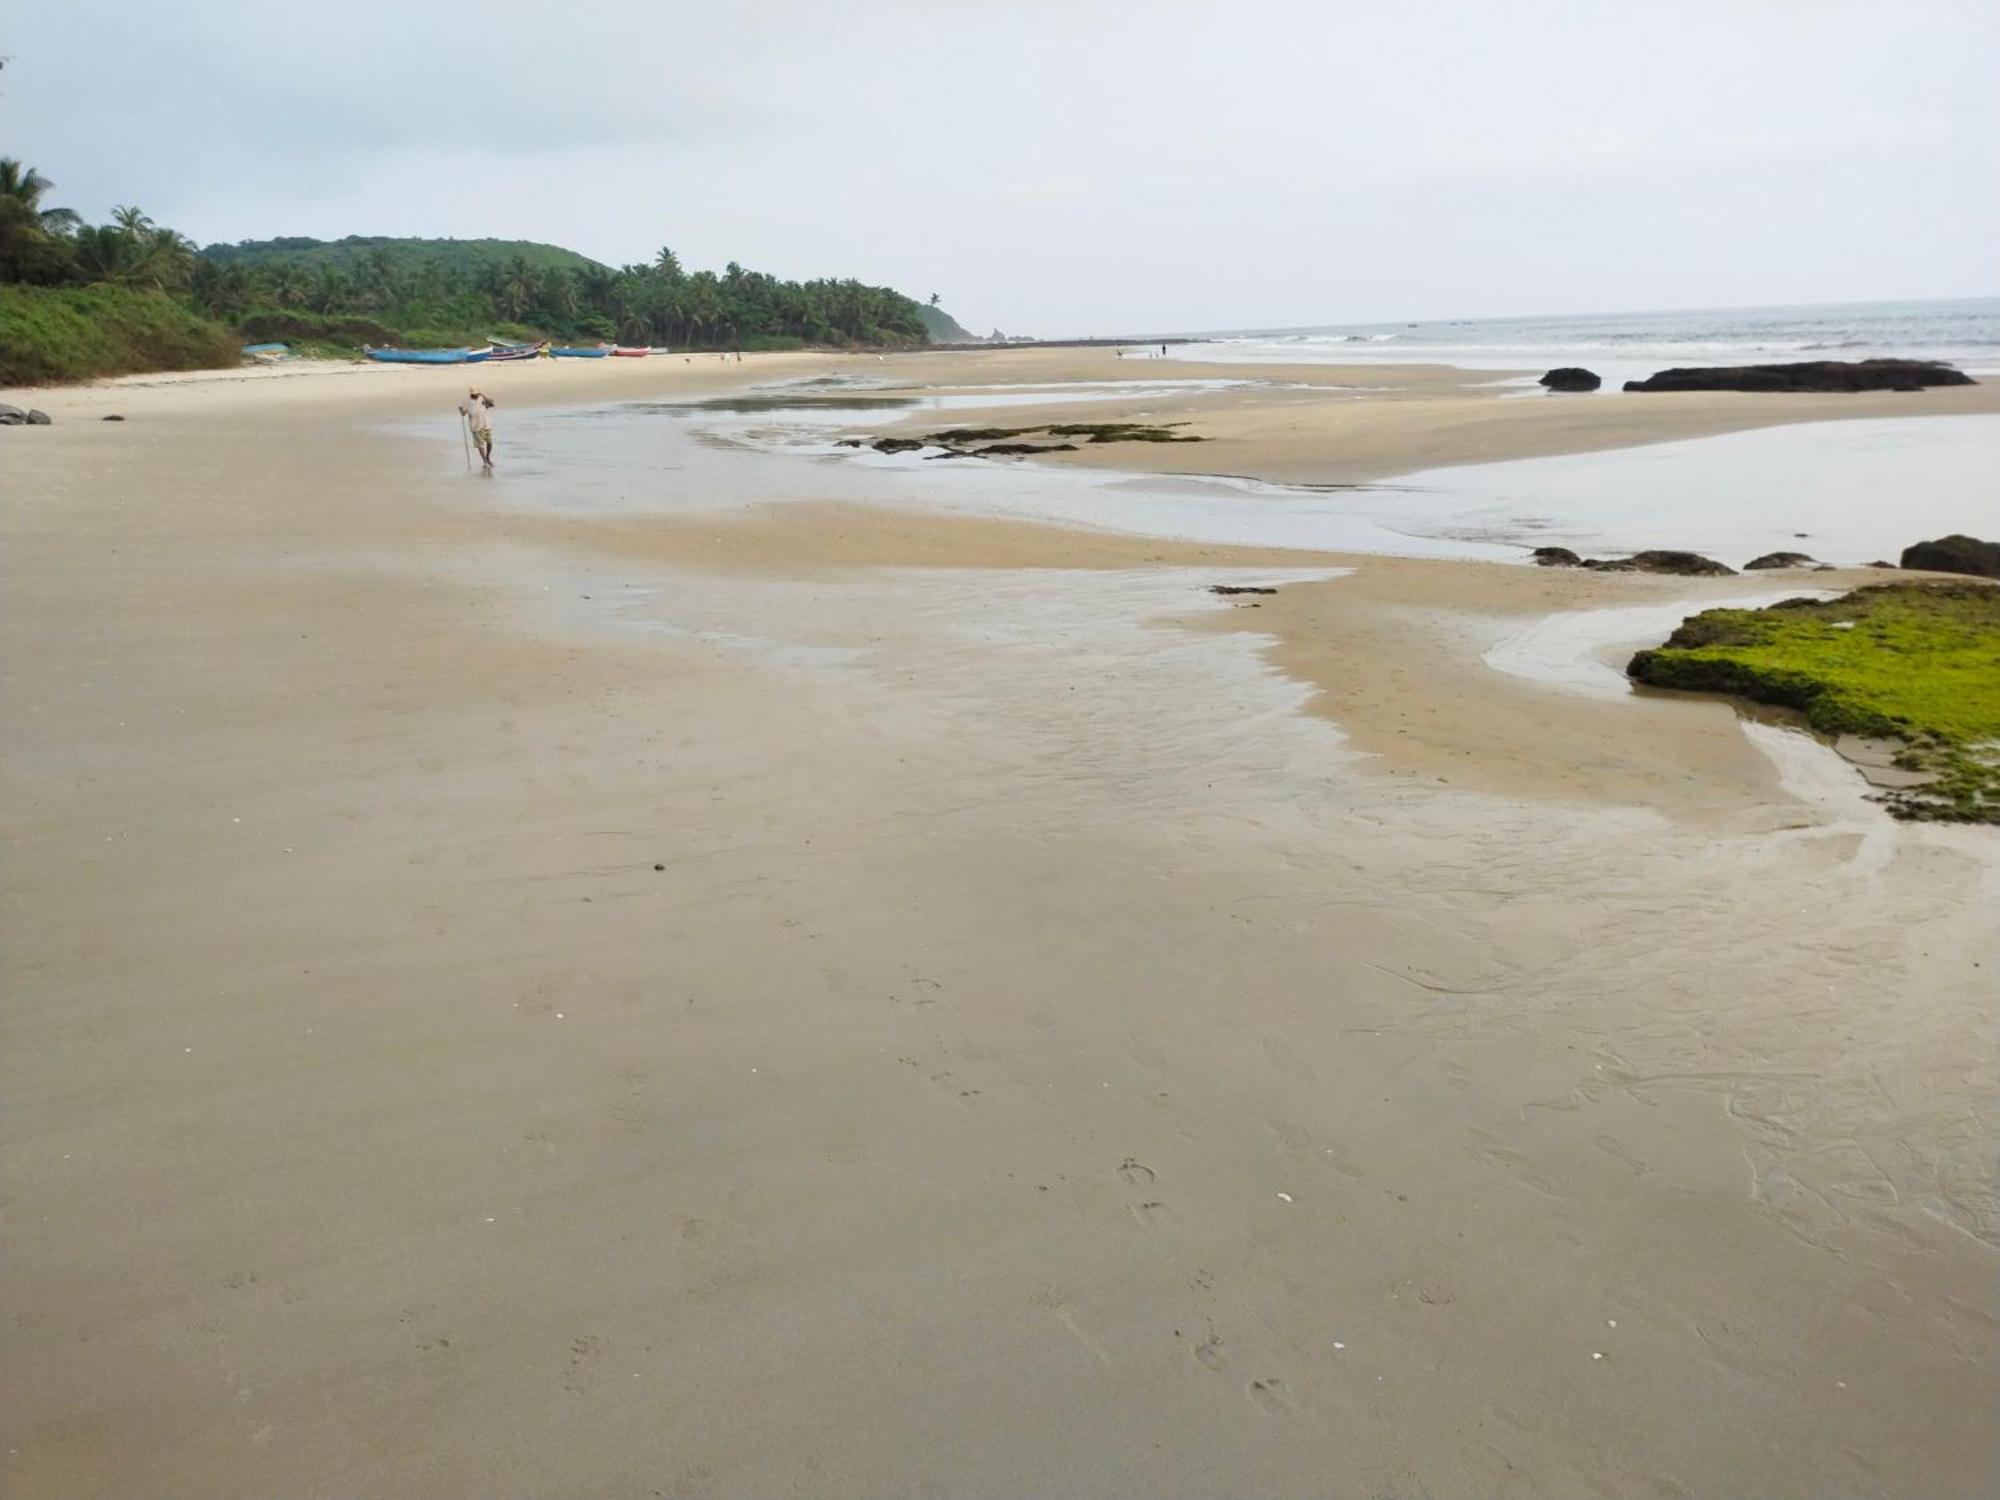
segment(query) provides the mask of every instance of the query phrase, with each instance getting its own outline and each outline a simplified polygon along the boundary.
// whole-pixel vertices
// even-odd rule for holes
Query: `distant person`
[[[487,413],[495,404],[476,387],[470,390],[467,399],[458,408],[470,434],[473,445],[479,453],[485,473],[493,472],[493,437],[491,424]]]
[[[1167,344],[1163,342],[1160,347],[1160,357],[1164,358],[1167,357],[1168,352],[1168,348]]]

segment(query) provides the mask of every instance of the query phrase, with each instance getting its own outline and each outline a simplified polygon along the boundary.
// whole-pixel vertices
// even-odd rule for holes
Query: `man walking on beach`
[[[493,469],[492,452],[493,438],[491,424],[486,412],[495,404],[477,388],[472,388],[466,401],[460,404],[459,410],[468,427],[473,444],[479,452],[485,472],[491,473]]]

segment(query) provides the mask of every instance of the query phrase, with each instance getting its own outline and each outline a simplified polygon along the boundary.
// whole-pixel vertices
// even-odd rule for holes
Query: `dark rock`
[[[894,454],[917,450],[927,446],[922,440],[890,437],[878,438],[871,446],[877,451],[886,454]]]
[[[1585,392],[1598,390],[1602,383],[1601,377],[1589,370],[1578,367],[1564,367],[1547,371],[1538,382],[1541,386],[1554,391]]]
[[[28,420],[27,410],[0,402],[0,425],[25,425]]]
[[[1276,595],[1277,589],[1273,587],[1217,585],[1210,585],[1209,592],[1222,596],[1253,595]]]
[[[127,419],[121,414],[108,414],[100,420],[107,422],[123,422]]]
[[[1878,559],[1863,565],[1870,568],[1885,569],[1894,569],[1897,565],[1884,560]]]
[[[1805,567],[1815,565],[1817,560],[1799,552],[1781,551],[1763,555],[1744,564],[1744,571]]]
[[[37,409],[30,409],[27,415],[27,424],[32,425],[52,425],[52,418],[44,411]]]
[[[1554,546],[1533,548],[1532,557],[1539,566],[1560,566],[1575,567],[1582,566],[1584,561],[1576,552],[1566,548]]]
[[[864,440],[859,438],[843,438],[836,441],[836,446],[846,448],[853,448],[857,449],[865,446]]]
[[[1076,445],[1071,443],[1041,444],[1004,442],[991,444],[975,451],[977,457],[1029,455],[1076,450]]]
[[[1914,391],[1929,386],[1969,385],[1977,383],[1957,369],[1943,362],[1900,359],[1873,359],[1855,362],[1827,361],[1721,367],[1668,369],[1641,381],[1626,381],[1624,391],[1672,391],[1727,390],[1755,392],[1852,392],[1868,390]]]
[[[1691,552],[1671,550],[1647,550],[1623,559],[1607,560],[1587,560],[1582,566],[1602,571],[1628,571],[1695,576],[1733,576],[1735,571],[1724,565]]]
[[[1987,541],[1960,534],[1912,545],[1902,552],[1900,562],[1902,568],[1948,572],[2000,579],[2000,542]]]

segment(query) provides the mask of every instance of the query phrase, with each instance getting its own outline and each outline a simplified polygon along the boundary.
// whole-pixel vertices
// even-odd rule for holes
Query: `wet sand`
[[[1555,614],[1768,592],[1770,579],[1673,580],[1213,545],[767,494],[701,496],[659,516],[518,505],[427,440],[382,429],[451,404],[456,381],[373,373],[41,393],[58,426],[10,435],[4,490],[4,1178],[8,1216],[0,1423],[8,1495],[155,1495],[1972,1495],[1990,1482],[1995,1358],[1992,982],[2000,863],[1984,831],[1894,825],[1798,736],[1747,736],[1723,704],[1609,697],[1496,669],[1487,658]],[[481,373],[507,403],[705,390],[864,365],[792,355],[711,368]],[[1515,448],[1588,437],[1502,416]],[[1412,415],[1403,467],[1438,461]],[[1214,583],[1282,583],[1277,596],[1214,597]],[[1375,403],[1395,426],[1438,393]]]

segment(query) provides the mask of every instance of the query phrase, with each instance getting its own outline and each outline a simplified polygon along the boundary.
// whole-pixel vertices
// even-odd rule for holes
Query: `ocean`
[[[1540,369],[1583,364],[1605,377],[1608,388],[1667,367],[1895,356],[1943,359],[1971,373],[2000,373],[2000,297],[1966,299],[1380,323],[1212,332],[1197,335],[1206,342],[1176,349],[1176,356],[1227,361],[1345,363],[1442,363],[1470,369]]]

